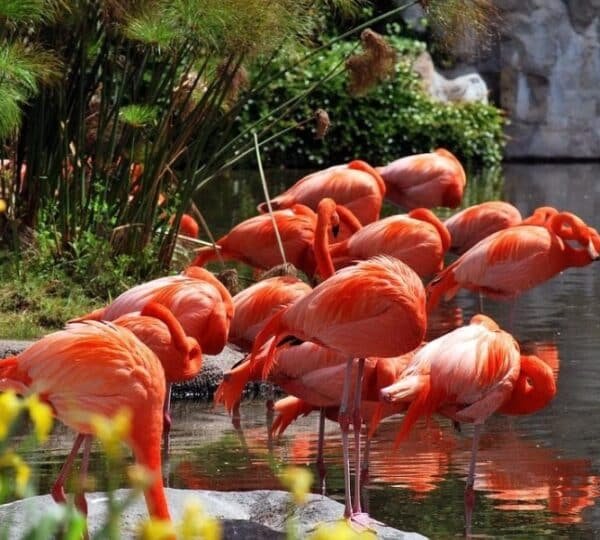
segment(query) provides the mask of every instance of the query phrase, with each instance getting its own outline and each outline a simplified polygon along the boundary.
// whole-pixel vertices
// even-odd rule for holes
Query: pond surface
[[[513,332],[525,348],[532,349],[552,365],[558,377],[558,396],[547,409],[529,417],[494,417],[486,424],[478,455],[473,533],[478,537],[553,538],[591,538],[600,536],[600,345],[600,264],[569,270],[522,296],[516,306]],[[434,419],[429,425],[419,424],[408,441],[393,451],[392,443],[400,417],[387,419],[378,432],[371,454],[370,484],[367,493],[371,515],[403,530],[414,530],[436,539],[462,535],[463,528],[463,492],[470,451],[470,427],[457,434],[446,419]],[[205,404],[177,402],[173,414],[174,427],[169,482],[172,487],[231,490],[280,487],[274,469],[284,462],[312,465],[316,451],[317,416],[300,419],[274,446],[271,458],[267,446],[263,402],[248,402],[241,407],[245,447],[222,410]],[[600,227],[600,165],[507,165],[504,170],[505,179],[486,192],[514,203],[524,216],[540,205],[548,204],[575,212],[592,225]],[[73,437],[63,429],[57,429],[48,447],[29,456],[42,469],[40,492],[47,492],[51,477],[56,473]],[[337,426],[328,422],[325,457],[328,468],[328,494],[342,501],[341,443]],[[463,292],[432,323],[432,333],[441,333],[454,321],[467,320],[479,309],[476,297]],[[484,310],[507,327],[511,305],[485,300]],[[238,213],[253,210],[248,196],[241,210],[238,203],[226,213],[235,224]],[[96,451],[93,466],[99,480],[105,476],[106,466]],[[212,199],[212,211],[223,212],[224,201]],[[256,192],[240,182],[236,189]],[[290,183],[300,176],[286,173]]]

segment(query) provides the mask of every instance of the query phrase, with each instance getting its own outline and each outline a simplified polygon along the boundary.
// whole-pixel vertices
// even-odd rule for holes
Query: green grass
[[[33,273],[27,271],[18,276],[10,264],[5,264],[0,267],[0,339],[33,339],[63,327],[65,322],[71,318],[88,312],[98,307],[103,303],[99,300],[88,297],[80,286],[74,283],[65,276],[61,279],[37,276]]]

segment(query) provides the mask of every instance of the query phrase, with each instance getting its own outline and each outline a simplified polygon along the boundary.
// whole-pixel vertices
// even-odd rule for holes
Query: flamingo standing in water
[[[522,292],[546,281],[567,268],[584,266],[599,258],[600,242],[600,235],[575,215],[567,212],[562,212],[551,217],[545,226],[523,225],[499,231],[483,239],[440,273],[428,284],[428,311],[432,311],[443,297],[450,300],[461,287],[482,293],[493,298],[504,299],[514,298]],[[580,248],[571,246],[570,241],[579,243]]]
[[[439,147],[435,152],[414,155],[401,158],[383,167],[377,168],[385,183],[387,200],[408,210],[420,207],[431,208],[441,206],[456,208],[461,203],[466,182],[466,177],[464,169],[458,159],[449,151]]]
[[[273,316],[257,336],[252,352],[251,365],[264,359],[263,378],[268,376],[276,361],[275,350],[284,344],[300,341],[310,341],[336,350],[347,358],[342,396],[340,400],[340,420],[344,453],[345,501],[345,516],[357,521],[362,519],[359,492],[355,494],[354,507],[351,502],[348,442],[349,412],[354,411],[353,419],[357,450],[360,446],[360,405],[364,359],[369,356],[392,357],[414,350],[422,341],[426,330],[425,297],[421,279],[405,264],[389,257],[379,256],[341,270],[327,279],[305,296]],[[359,358],[357,364],[355,390],[353,405],[349,406],[349,394],[352,385],[354,358]],[[328,248],[321,243],[316,252],[326,252]],[[323,264],[333,272],[331,258]],[[360,464],[360,452],[356,460]],[[270,346],[264,346],[271,339]]]
[[[443,269],[444,256],[450,246],[451,240],[449,232],[441,221],[429,210],[425,208],[419,208],[411,211],[406,215],[396,215],[381,219],[358,230],[350,237],[338,243],[330,244],[329,249],[333,264],[336,269],[349,265],[358,260],[364,260],[376,255],[384,254],[392,256],[407,264],[421,277],[429,276]]]
[[[521,223],[522,218],[518,209],[509,203],[502,201],[487,201],[464,209],[447,219],[444,223],[452,239],[451,251],[461,255],[484,238],[498,231]]]
[[[94,414],[112,418],[124,408],[131,413],[131,430],[124,442],[130,446],[137,462],[152,471],[152,484],[144,491],[149,514],[153,517],[168,521],[170,517],[162,480],[160,446],[163,423],[163,404],[165,396],[165,374],[157,356],[128,330],[110,323],[90,322],[69,324],[64,330],[50,334],[33,344],[17,356],[0,360],[0,390],[12,389],[20,394],[36,393],[51,406],[56,417],[83,437],[93,433],[91,419]],[[60,485],[53,490],[53,495],[64,493]]]
[[[375,169],[365,162],[360,160],[355,160],[345,165],[337,165],[311,174],[301,179],[286,191],[270,201],[273,209],[277,210],[292,207],[296,204],[303,204],[316,211],[320,202],[324,198],[331,198],[351,211],[363,225],[376,221],[379,217],[386,189],[385,184],[380,174]],[[261,203],[257,208],[262,214],[267,212],[267,203]],[[346,231],[342,231],[341,239],[347,236]]]
[[[470,534],[474,497],[473,486],[480,428],[487,418],[496,411],[505,414],[527,414],[535,412],[546,406],[557,392],[552,368],[535,356],[521,356],[518,345],[511,335],[501,330],[493,320],[483,315],[475,315],[469,325],[455,330],[427,344],[417,352],[397,382],[381,391],[382,400],[393,403],[398,402],[410,403],[396,440],[396,445],[406,438],[417,420],[422,416],[429,416],[436,412],[447,416],[458,422],[469,422],[475,424],[470,465],[465,494],[466,533]]]

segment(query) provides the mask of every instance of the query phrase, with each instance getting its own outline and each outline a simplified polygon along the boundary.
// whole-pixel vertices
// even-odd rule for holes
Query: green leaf
[[[159,111],[159,106],[132,104],[120,108],[119,113],[119,120],[124,123],[136,128],[144,127],[155,124]]]

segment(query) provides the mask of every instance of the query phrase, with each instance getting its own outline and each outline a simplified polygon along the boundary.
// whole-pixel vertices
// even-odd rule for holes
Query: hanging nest
[[[370,29],[365,29],[361,34],[361,42],[364,52],[350,56],[346,61],[345,65],[349,75],[349,92],[355,96],[359,96],[364,95],[375,86],[384,80],[390,77],[394,72],[398,57],[397,52],[381,35]]]

